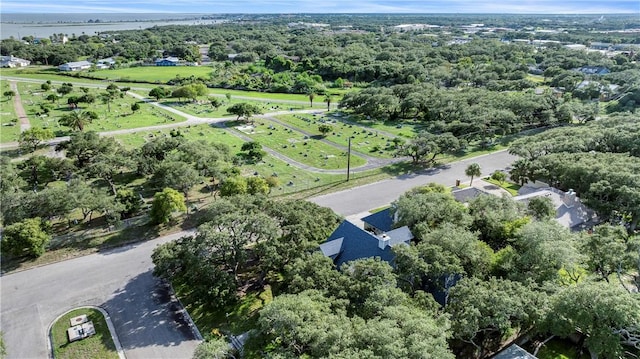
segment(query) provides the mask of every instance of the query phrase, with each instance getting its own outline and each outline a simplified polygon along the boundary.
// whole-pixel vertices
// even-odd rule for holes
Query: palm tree
[[[101,100],[102,98],[103,103],[107,104],[108,110],[106,110],[110,113],[111,112],[110,105],[112,101],[116,98],[117,94],[116,90],[109,90],[106,92],[100,94]]]
[[[86,111],[82,111],[74,110],[60,118],[59,123],[65,126],[69,127],[74,130],[78,130],[82,132],[87,124],[91,122],[93,118],[92,114]]]
[[[481,175],[481,172],[480,165],[476,163],[472,163],[466,168],[465,173],[467,176],[471,177],[470,185],[472,185],[474,177],[477,177]]]
[[[326,96],[325,94],[324,101],[327,105],[327,111],[330,111],[330,107],[332,99],[331,100],[331,95],[327,94]]]
[[[310,101],[310,107],[314,106],[313,105],[313,100],[315,97],[315,92],[314,90],[310,90],[307,94]]]

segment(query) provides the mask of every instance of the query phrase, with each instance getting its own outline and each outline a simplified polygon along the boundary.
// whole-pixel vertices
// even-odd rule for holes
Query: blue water
[[[0,21],[0,38],[4,39],[12,37],[18,39],[26,36],[43,37],[48,37],[54,34],[80,35],[84,34],[93,35],[106,31],[111,31],[143,29],[155,26],[170,25],[201,25],[218,23],[222,21],[214,15],[196,14],[170,14],[122,13],[82,14],[76,13],[74,14],[2,14]]]

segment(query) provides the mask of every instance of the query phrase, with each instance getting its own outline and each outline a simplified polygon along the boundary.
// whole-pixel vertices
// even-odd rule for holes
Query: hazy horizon
[[[475,14],[543,14],[548,15],[585,14],[640,14],[640,0],[616,0],[607,2],[592,0],[568,0],[560,2],[556,0],[501,0],[497,1],[479,0],[455,0],[427,2],[423,0],[355,0],[347,2],[342,0],[327,0],[323,1],[309,0],[271,0],[267,1],[249,0],[226,1],[168,0],[136,0],[132,1],[114,0],[107,4],[101,0],[87,0],[80,4],[74,1],[63,0],[53,3],[40,0],[35,0],[28,3],[15,1],[3,1],[0,5],[0,14],[42,14],[101,13],[182,14],[280,14],[307,13],[311,14],[352,13],[368,14],[373,13],[396,14],[441,14],[452,13]]]

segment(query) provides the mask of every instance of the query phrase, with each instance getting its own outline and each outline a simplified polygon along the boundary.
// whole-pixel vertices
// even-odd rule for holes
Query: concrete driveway
[[[9,358],[47,358],[49,354],[47,347],[48,334],[47,329],[58,316],[75,307],[87,305],[99,306],[109,313],[127,358],[190,358],[199,342],[182,316],[179,305],[171,300],[167,289],[152,273],[151,251],[159,244],[187,233],[183,232],[156,240],[74,259],[0,277],[1,295],[0,329],[3,330]]]

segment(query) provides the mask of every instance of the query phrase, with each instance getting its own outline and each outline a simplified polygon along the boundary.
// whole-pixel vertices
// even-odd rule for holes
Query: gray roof
[[[179,62],[180,60],[179,58],[175,57],[167,57],[165,58],[159,58],[155,61],[156,63],[159,62],[167,61],[170,62]]]
[[[73,67],[91,66],[92,64],[92,63],[88,61],[78,61],[76,62],[69,62],[62,65],[60,66],[68,65],[66,66]]]
[[[580,201],[574,194],[566,193],[560,190],[553,188],[542,188],[529,192],[531,189],[525,186],[520,191],[522,194],[513,198],[514,200],[526,203],[531,199],[537,197],[546,197],[550,199],[556,209],[556,215],[555,220],[567,228],[572,228],[577,227],[585,223],[595,221],[596,217],[595,212],[584,205]]]
[[[323,243],[320,245],[320,249],[325,256],[330,257],[333,259],[339,254],[342,248],[344,238],[342,237],[337,239],[336,239]]]
[[[513,344],[508,347],[494,356],[493,359],[537,359],[536,357],[526,351],[516,344]]]
[[[457,201],[462,203],[466,203],[479,196],[486,195],[491,194],[478,188],[474,187],[466,187],[468,188],[454,189],[451,193]]]
[[[403,243],[409,243],[414,237],[410,229],[406,226],[401,227],[385,233],[390,239],[389,245],[392,246]]]

